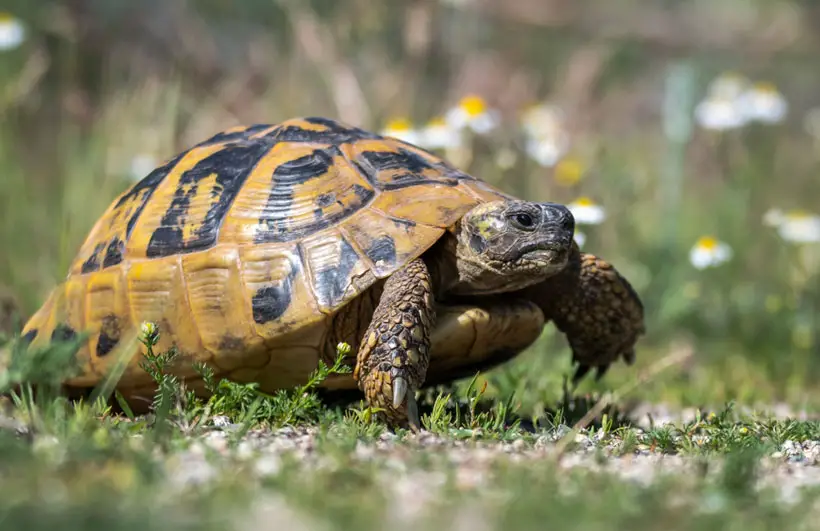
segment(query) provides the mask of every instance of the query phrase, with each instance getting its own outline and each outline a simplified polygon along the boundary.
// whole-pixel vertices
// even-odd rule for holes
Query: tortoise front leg
[[[597,256],[581,252],[575,244],[568,265],[563,272],[532,288],[533,299],[542,309],[546,318],[552,320],[560,331],[564,333],[572,350],[574,360],[578,365],[572,381],[576,384],[592,369],[596,369],[596,379],[600,379],[614,362],[621,358],[630,366],[635,360],[634,346],[640,336],[645,333],[644,310],[641,300],[630,284],[611,264]]]
[[[424,382],[429,364],[430,333],[435,325],[436,316],[432,291],[432,281],[430,273],[423,259],[419,258],[409,263],[386,280],[382,294],[358,352],[354,376],[369,406],[383,409],[383,415],[391,424],[404,425],[408,420],[412,427],[420,428],[420,422],[415,394]]]

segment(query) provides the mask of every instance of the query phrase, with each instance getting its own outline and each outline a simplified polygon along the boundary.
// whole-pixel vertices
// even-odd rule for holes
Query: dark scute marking
[[[252,141],[228,146],[203,159],[192,168],[182,174],[172,201],[162,219],[160,225],[151,236],[146,252],[148,257],[159,257],[211,248],[216,242],[220,226],[232,202],[257,163],[271,149],[268,143],[261,141]],[[215,185],[211,192],[213,202],[193,237],[186,242],[183,238],[182,226],[186,223],[191,199],[196,195],[200,181],[207,178],[216,173]]]
[[[299,270],[297,264],[292,264],[292,268],[290,274],[278,285],[260,288],[252,298],[252,309],[254,321],[259,324],[263,324],[269,322],[279,319],[287,310],[291,303],[292,295],[292,284],[295,277]]]
[[[401,225],[407,227],[414,227],[416,226],[416,222],[412,220],[402,218],[390,217],[389,218],[393,223],[397,225]]]
[[[396,151],[364,151],[360,155],[366,164],[359,165],[360,170],[366,172],[368,167],[375,171],[375,175],[371,171],[369,180],[382,190],[394,190],[416,185],[434,182],[440,184],[451,186],[456,186],[460,183],[458,177],[453,175],[443,164],[433,164],[417,154],[406,150],[402,149]],[[389,182],[378,181],[378,171],[403,170],[391,175]],[[441,177],[434,180],[426,178],[422,173],[426,170],[434,170],[441,173]]]
[[[321,220],[321,219],[323,216],[323,211],[321,208],[317,208],[315,209],[314,210],[314,218],[317,220]]]
[[[308,117],[303,120],[312,124],[325,126],[326,130],[318,131],[305,129],[296,125],[290,125],[278,128],[269,135],[279,142],[299,142],[335,144],[348,143],[364,139],[379,139],[378,135],[359,128],[344,125],[334,120],[318,117]]]
[[[255,237],[255,243],[271,243],[292,241],[327,227],[351,215],[360,207],[354,202],[331,214],[315,218],[312,223],[307,223],[295,230],[288,223],[291,218],[291,208],[294,197],[295,188],[311,179],[323,176],[330,170],[334,156],[340,155],[339,149],[335,146],[314,150],[312,153],[284,163],[275,169],[270,192],[263,215],[259,219],[259,228]],[[374,196],[374,191],[357,184],[353,184],[354,192],[362,205],[367,203]]]
[[[333,267],[315,272],[315,288],[319,302],[327,307],[331,307],[337,304],[343,295],[350,281],[350,275],[359,259],[359,257],[355,250],[346,239],[342,238],[341,241],[339,264]]]
[[[34,329],[30,330],[21,337],[22,342],[27,345],[33,342],[36,338],[38,334],[39,330],[37,329]]]
[[[235,352],[240,351],[244,349],[244,342],[242,338],[233,335],[229,333],[223,336],[220,341],[218,348],[220,351],[224,351]]]
[[[318,196],[316,200],[316,205],[321,208],[327,207],[336,202],[336,192],[328,192]]]
[[[103,268],[105,268],[118,264],[122,262],[125,249],[125,243],[116,236],[109,242],[103,262]]]
[[[105,249],[105,243],[98,243],[95,247],[92,253],[87,260],[83,263],[81,267],[81,271],[83,274],[96,271],[100,268],[99,256],[101,252]]]
[[[289,306],[291,297],[290,283],[286,283],[281,286],[267,287],[259,289],[252,299],[253,316],[256,323],[263,324],[277,319],[283,315]]]
[[[136,208],[129,219],[127,225],[125,237],[125,241],[127,242],[138,219],[155,190],[184,156],[188,152],[182,152],[170,160],[165,164],[155,169],[144,178],[133,186],[128,193],[119,200],[116,206],[117,208],[121,207],[127,202],[140,196],[141,198]]]
[[[218,143],[230,142],[240,140],[246,140],[254,134],[269,128],[273,127],[273,124],[254,124],[243,130],[231,132],[220,132],[209,138],[197,144],[196,147],[200,147]]]
[[[95,354],[99,357],[103,357],[111,352],[118,343],[120,339],[121,331],[119,321],[115,315],[108,315],[102,319],[100,332]]]
[[[76,331],[72,328],[66,324],[62,323],[56,326],[51,335],[51,341],[69,341],[75,339],[77,335]]]
[[[477,253],[481,253],[485,251],[487,247],[487,241],[478,234],[472,234],[469,241],[471,250]]]
[[[386,265],[394,264],[396,260],[396,247],[393,238],[387,235],[383,235],[374,240],[365,252],[374,264],[381,261]]]

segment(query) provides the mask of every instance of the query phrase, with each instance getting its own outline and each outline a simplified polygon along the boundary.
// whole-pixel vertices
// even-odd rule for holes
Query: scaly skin
[[[407,419],[411,425],[419,426],[420,422],[414,394],[424,381],[429,363],[430,334],[436,322],[436,311],[433,299],[432,280],[428,268],[423,259],[419,258],[409,263],[386,280],[382,296],[376,308],[358,353],[354,375],[369,405],[382,410],[381,415],[391,424],[404,425]]]
[[[639,297],[627,280],[610,264],[597,256],[581,252],[574,244],[568,265],[562,272],[527,290],[527,297],[540,306],[547,319],[553,321],[558,329],[565,334],[573,353],[573,361],[579,364],[572,380],[577,384],[591,369],[596,368],[596,379],[600,379],[614,362],[621,358],[630,366],[635,360],[634,346],[639,337],[645,333],[644,309]]]

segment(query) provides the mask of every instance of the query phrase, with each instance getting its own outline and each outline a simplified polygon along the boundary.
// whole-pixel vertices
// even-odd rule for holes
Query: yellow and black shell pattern
[[[136,335],[142,322],[157,322],[161,331],[160,349],[175,345],[180,351],[229,371],[241,369],[248,353],[263,350],[286,351],[287,339],[306,327],[329,322],[328,317],[362,292],[432,246],[469,209],[480,202],[508,197],[496,188],[462,172],[423,149],[326,118],[296,118],[275,125],[261,124],[227,130],[178,154],[116,198],[94,226],[81,247],[65,281],[55,288],[23,329],[24,338],[35,345],[85,332],[88,338],[78,355],[82,373],[68,384],[93,385],[110,369],[112,352],[127,337],[137,349]],[[124,375],[137,374],[134,361]]]

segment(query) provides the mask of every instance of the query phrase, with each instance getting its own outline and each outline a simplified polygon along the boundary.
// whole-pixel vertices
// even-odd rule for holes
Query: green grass
[[[12,395],[5,405],[0,433],[0,521],[8,528],[44,529],[59,524],[62,529],[238,529],[278,519],[317,529],[381,529],[388,526],[448,529],[456,522],[493,529],[526,529],[549,525],[573,529],[621,528],[656,529],[661,521],[666,529],[700,529],[797,527],[817,517],[814,489],[784,503],[775,483],[760,485],[762,459],[780,450],[785,442],[820,440],[820,424],[739,414],[731,404],[688,422],[639,429],[613,410],[573,431],[564,412],[570,396],[536,426],[524,427],[508,403],[484,399],[485,388],[472,379],[463,390],[434,394],[424,409],[422,434],[388,430],[359,406],[327,406],[315,391],[329,373],[347,370],[339,364],[320,367],[305,386],[265,396],[249,385],[209,381],[214,396],[204,401],[188,393],[183,382],[163,371],[175,353],[154,353],[152,336],[142,337],[150,351],[143,364],[159,386],[149,415],[114,414],[101,395],[97,401],[72,403],[62,399],[54,384],[69,370],[76,341],[30,352],[17,341],[6,345],[10,366],[1,391]],[[612,468],[617,460],[647,454],[685,457],[686,468],[657,470],[645,482],[625,480]],[[251,442],[282,429],[290,430],[292,440],[307,441],[308,446],[282,445],[278,451],[252,448]],[[185,484],[180,477],[201,475],[206,462],[214,468],[199,481]],[[585,456],[580,465],[564,468],[572,456]],[[589,435],[587,447],[575,442],[576,433]],[[259,472],[258,458],[274,463]],[[486,451],[506,446],[516,451]]]
[[[89,229],[114,197],[129,186],[131,158],[144,154],[160,161],[224,128],[241,123],[274,122],[297,115],[362,116],[363,126],[377,131],[391,116],[406,115],[419,123],[443,112],[466,92],[482,93],[494,105],[507,106],[504,124],[488,136],[471,138],[458,160],[463,169],[527,199],[568,202],[585,194],[607,209],[606,223],[580,227],[588,237],[585,248],[611,261],[634,285],[646,303],[648,335],[640,341],[636,366],[616,365],[600,383],[587,379],[571,394],[564,387],[572,368],[565,339],[548,327],[535,345],[507,365],[420,396],[424,433],[388,432],[364,403],[338,404],[317,390],[324,377],[351,369],[340,364],[321,366],[303,386],[268,395],[251,386],[216,380],[204,365],[197,368],[212,395],[201,399],[164,369],[176,353],[151,351],[142,363],[158,385],[149,415],[135,416],[115,391],[116,371],[86,400],[71,404],[59,393],[59,381],[72,370],[76,342],[30,351],[13,342],[2,348],[8,368],[0,373],[0,392],[9,395],[0,418],[0,529],[243,529],[264,527],[334,529],[544,529],[807,529],[818,526],[816,493],[786,504],[779,488],[758,488],[768,466],[787,466],[787,445],[820,439],[819,422],[774,417],[766,412],[777,402],[811,413],[820,409],[819,247],[790,244],[762,224],[763,213],[774,207],[815,210],[820,201],[818,143],[802,129],[802,120],[820,86],[815,53],[767,54],[770,19],[797,42],[812,43],[811,25],[790,26],[789,20],[810,20],[798,2],[764,2],[774,14],[760,16],[756,2],[681,3],[685,20],[736,13],[743,29],[731,28],[718,55],[705,44],[676,43],[674,62],[667,48],[638,40],[598,38],[592,26],[577,35],[570,26],[558,30],[464,11],[445,2],[385,3],[312,1],[304,12],[297,2],[194,2],[138,15],[125,0],[63,3],[14,0],[9,7],[29,25],[28,41],[0,55],[0,330],[14,337],[23,323],[8,314],[14,304],[31,316],[67,269]],[[775,81],[791,103],[788,122],[718,133],[692,128],[692,108],[709,78],[727,68]],[[518,106],[555,97],[577,105],[570,157],[581,165],[583,178],[568,186],[528,158],[514,121]],[[686,256],[696,239],[710,233],[732,245],[733,260],[714,269],[696,270]],[[620,464],[646,454],[692,465],[684,473],[671,464],[645,483],[625,480],[617,471]],[[290,430],[293,447],[278,450],[264,477],[255,472],[248,444],[278,430]],[[693,420],[638,428],[629,419],[645,403],[700,410]],[[205,470],[199,458],[217,470],[209,481],[183,488],[179,478]],[[628,2],[618,10],[636,24],[650,3]],[[610,20],[609,1],[585,5],[591,20]],[[685,358],[660,372],[656,364],[682,352]],[[590,76],[582,88],[566,82],[573,72]],[[497,163],[510,149],[516,155],[512,166]],[[430,32],[428,47],[412,37]],[[314,33],[328,40],[310,47]]]
[[[550,525],[567,529],[614,528],[655,529],[662,522],[665,529],[796,528],[816,517],[813,490],[786,505],[772,486],[758,488],[762,457],[778,450],[785,441],[820,440],[819,423],[759,418],[737,414],[731,406],[686,423],[641,430],[607,414],[593,427],[578,427],[592,437],[597,466],[643,452],[687,456],[695,473],[662,470],[645,483],[625,480],[607,467],[581,466],[561,469],[570,455],[582,455],[560,411],[535,429],[525,430],[509,413],[507,405],[485,403],[474,379],[461,396],[437,395],[424,419],[427,435],[400,430],[393,434],[357,409],[323,406],[314,389],[336,366],[319,368],[307,386],[266,396],[251,387],[224,382],[214,385],[214,396],[206,401],[190,397],[183,383],[162,371],[174,353],[150,353],[144,363],[159,385],[151,413],[141,418],[113,414],[103,401],[73,404],[61,399],[53,386],[77,344],[55,345],[23,357],[20,345],[11,343],[10,377],[0,391],[12,392],[0,431],[0,520],[7,529],[45,529],[58,525],[63,529],[229,529],[280,518],[314,529],[381,529],[388,526],[448,529],[457,522],[489,529],[527,529]],[[246,448],[253,436],[286,427],[296,434],[311,431],[313,450],[299,452],[297,447],[266,454],[276,465],[263,473],[254,470],[254,451]],[[213,464],[215,474],[203,482],[179,486],[180,462],[193,454]],[[481,448],[513,444],[525,458],[513,460],[504,451],[479,459]],[[226,415],[235,426],[218,431],[212,423],[214,415]],[[226,433],[222,447],[207,446],[214,431]],[[447,458],[459,453],[473,458]]]

